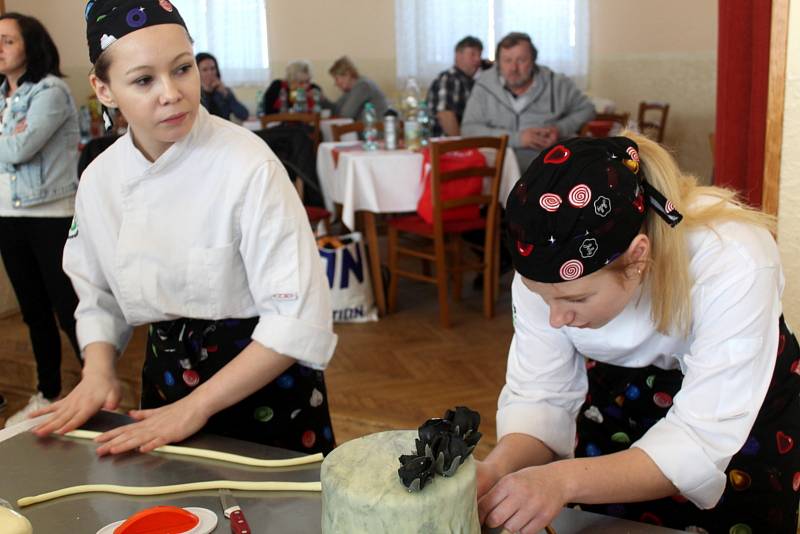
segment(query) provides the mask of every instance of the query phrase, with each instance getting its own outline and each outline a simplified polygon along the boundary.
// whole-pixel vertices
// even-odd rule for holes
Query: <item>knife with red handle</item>
[[[231,530],[232,534],[253,534],[240,507],[230,491],[226,489],[220,489],[220,495],[224,516],[230,520]]]

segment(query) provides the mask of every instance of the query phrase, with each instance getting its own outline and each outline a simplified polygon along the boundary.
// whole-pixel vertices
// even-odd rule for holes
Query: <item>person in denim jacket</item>
[[[7,427],[24,419],[29,413],[48,404],[60,395],[61,342],[54,311],[76,354],[80,357],[75,331],[74,314],[78,299],[61,266],[62,255],[74,212],[74,197],[77,187],[77,169],[79,134],[77,111],[67,86],[61,79],[58,52],[48,32],[37,19],[16,13],[0,15],[0,153],[0,254],[19,303],[24,321],[28,326],[37,367],[38,391],[23,410],[8,418]]]

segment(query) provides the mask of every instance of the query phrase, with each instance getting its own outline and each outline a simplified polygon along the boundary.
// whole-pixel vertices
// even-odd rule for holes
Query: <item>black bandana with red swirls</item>
[[[143,28],[160,24],[176,24],[187,27],[178,11],[169,0],[88,0],[85,9],[85,16],[87,23],[87,37],[90,61],[94,64],[103,51],[115,41],[130,33]]]
[[[563,141],[540,154],[517,183],[509,195],[506,207],[513,265],[520,274],[536,282],[553,283],[574,280],[598,270],[612,262],[626,251],[632,240],[640,231],[648,208],[653,209],[670,227],[678,224],[683,217],[666,198],[647,182],[641,167],[636,143],[625,137],[607,138],[574,138]]]

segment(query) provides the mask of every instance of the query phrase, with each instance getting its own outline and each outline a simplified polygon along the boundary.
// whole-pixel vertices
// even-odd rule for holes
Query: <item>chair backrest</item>
[[[269,124],[282,123],[289,123],[306,124],[310,129],[310,136],[314,142],[315,150],[319,143],[321,138],[320,127],[320,117],[319,113],[300,113],[289,112],[285,113],[277,113],[260,116],[261,128],[267,128]]]
[[[473,205],[488,206],[487,221],[487,233],[494,233],[494,225],[498,222],[499,207],[499,190],[508,139],[506,135],[498,137],[472,137],[455,140],[435,141],[430,143],[431,171],[431,189],[433,209],[434,228],[437,233],[442,231],[443,225],[442,211],[452,208]],[[461,151],[472,149],[495,149],[493,165],[467,167],[445,172],[440,165],[442,155],[450,152]],[[476,176],[487,177],[491,180],[488,193],[483,193],[444,200],[442,198],[442,184],[455,180]]]
[[[617,124],[619,128],[624,129],[627,125],[630,117],[629,113],[624,112],[622,113],[598,113],[594,119],[584,124],[579,131],[579,136],[600,137],[607,137]]]
[[[643,101],[639,103],[638,122],[638,127],[640,132],[650,137],[659,143],[663,142],[665,126],[670,106],[668,103],[655,101]],[[646,118],[648,114],[652,119]]]
[[[331,125],[331,131],[332,139],[335,143],[341,141],[343,136],[349,133],[354,133],[361,134],[364,130],[364,122],[356,121],[348,124],[335,124]],[[383,122],[376,122],[375,126],[378,131],[383,131]]]

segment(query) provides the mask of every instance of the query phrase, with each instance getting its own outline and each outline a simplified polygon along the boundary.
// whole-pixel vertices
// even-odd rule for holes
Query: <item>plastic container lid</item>
[[[200,523],[200,517],[182,508],[171,506],[157,506],[140,511],[131,516],[122,524],[114,530],[114,534],[182,534],[190,531]]]

